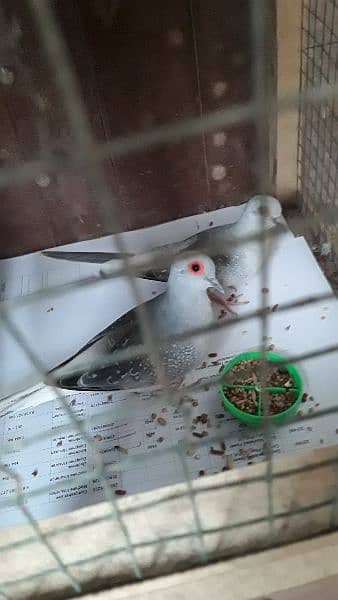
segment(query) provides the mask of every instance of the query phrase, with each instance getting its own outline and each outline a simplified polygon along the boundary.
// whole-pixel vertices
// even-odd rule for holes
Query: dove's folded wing
[[[153,370],[147,356],[135,358],[126,358],[118,362],[114,362],[114,356],[118,350],[126,350],[130,347],[143,343],[136,310],[132,309],[89,341],[78,353],[54,369],[50,373],[58,386],[66,389],[81,390],[105,391],[130,387],[129,382],[134,383],[136,388],[139,374],[152,385],[154,378]]]

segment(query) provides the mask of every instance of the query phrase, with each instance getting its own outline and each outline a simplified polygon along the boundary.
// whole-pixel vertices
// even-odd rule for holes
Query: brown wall
[[[60,0],[56,4],[59,19],[80,81],[93,130],[100,141],[177,121],[249,99],[251,94],[249,0],[212,0],[174,0],[162,3],[157,0],[124,1]],[[245,124],[175,144],[168,145],[104,164],[106,179],[112,194],[118,199],[122,217],[122,229],[133,229],[244,201],[256,188],[253,163],[255,138],[253,124]],[[51,75],[24,3],[16,3],[6,0],[6,18],[0,42],[2,62],[14,75],[14,81],[0,82],[0,162],[5,164],[14,160],[26,161],[45,153],[68,154],[72,149],[72,135]],[[0,257],[8,256],[110,233],[118,229],[112,218],[103,220],[99,196],[90,194],[84,176],[61,172],[56,176],[43,175],[32,183],[0,191]],[[274,33],[273,21],[270,30]]]

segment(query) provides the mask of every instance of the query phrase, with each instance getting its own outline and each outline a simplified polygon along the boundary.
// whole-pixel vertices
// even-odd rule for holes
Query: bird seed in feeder
[[[254,390],[244,390],[240,388],[232,388],[227,391],[227,396],[230,402],[240,410],[248,413],[249,414],[258,414],[258,403],[257,392]]]

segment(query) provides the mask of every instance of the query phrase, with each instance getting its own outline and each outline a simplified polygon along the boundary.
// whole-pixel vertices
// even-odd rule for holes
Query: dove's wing
[[[42,254],[47,257],[75,262],[96,263],[106,263],[113,260],[120,260],[124,258],[134,256],[134,254],[113,252],[80,252],[58,251],[43,251]],[[191,250],[198,249],[198,245],[199,233],[182,241],[170,243],[155,249],[163,253],[163,258],[171,257],[175,257],[182,252],[186,250]],[[169,268],[167,269],[150,269],[138,274],[140,278],[163,282],[167,282],[169,274]]]
[[[138,387],[138,381],[142,379],[142,386],[151,385],[156,381],[150,361],[146,355],[138,358],[125,359],[117,363],[109,363],[117,351],[142,343],[142,337],[138,321],[136,310],[132,309],[89,341],[77,354],[54,369],[50,372],[59,387],[76,390],[92,390],[100,391]],[[157,298],[149,302],[156,302]]]

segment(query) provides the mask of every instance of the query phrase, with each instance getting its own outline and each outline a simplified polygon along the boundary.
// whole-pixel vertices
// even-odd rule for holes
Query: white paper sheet
[[[114,465],[110,481],[114,493],[118,490],[130,494],[181,481],[184,476],[178,449],[182,449],[191,478],[221,471],[224,466],[239,466],[264,459],[262,433],[248,429],[224,412],[216,389],[194,394],[191,418],[205,412],[210,422],[196,431],[207,430],[209,440],[217,433],[223,435],[226,448],[224,457],[210,454],[210,444],[194,449],[188,445],[198,440],[191,430],[192,421],[185,424],[183,414],[155,398],[128,393],[67,393],[67,399],[76,409],[77,417],[85,420],[86,431],[95,441],[107,464]],[[91,452],[75,428],[69,424],[64,411],[52,390],[43,386],[0,419],[0,439],[3,463],[21,476],[24,491],[41,491],[28,501],[29,508],[38,519],[71,510],[103,499],[102,484],[90,476],[94,464]],[[306,421],[306,414],[335,405],[337,382],[337,352],[301,362],[298,366],[304,379],[305,390],[313,398],[301,406],[304,417],[295,424],[287,424],[275,430],[273,437],[273,452],[277,455],[330,445],[337,441],[338,417],[332,416]],[[275,350],[288,355],[296,355],[337,343],[338,323],[338,304],[333,296],[327,301],[283,312],[272,312],[269,317],[269,342],[275,346]],[[270,265],[270,306],[330,292],[330,288],[303,237],[295,239],[290,235],[282,239]],[[261,324],[256,318],[243,322],[234,321],[230,328],[210,335],[210,353],[217,353],[217,357],[208,358],[208,367],[192,374],[192,379],[216,373],[220,364],[234,354],[257,348],[261,337]],[[67,325],[71,328],[71,319],[77,320],[68,336],[60,336],[47,359],[51,362],[74,343],[79,344],[88,335],[91,324],[78,331],[78,324],[85,314],[86,301],[78,296],[78,305]],[[15,485],[6,475],[0,475],[0,528],[25,521],[17,507],[9,506],[15,497]],[[110,282],[116,288],[103,287],[104,293],[94,301],[106,303],[105,311],[92,311],[90,320],[100,313],[94,326],[104,327],[111,309],[121,310],[122,305],[115,300],[121,281]],[[261,281],[257,276],[243,293],[251,304],[240,306],[237,311],[242,315],[259,307],[261,300]],[[53,320],[45,321],[37,348],[45,341],[44,353],[48,352],[48,337],[43,337],[44,329],[55,323],[55,334],[63,318],[67,301],[65,297],[59,307],[52,312]],[[145,297],[157,284],[144,282]],[[22,441],[27,442],[38,434],[40,438],[21,448]],[[68,424],[67,433],[60,433],[59,427]],[[80,268],[69,263],[56,263],[74,269]],[[76,480],[80,474],[89,476],[90,480]],[[170,456],[160,451],[172,447]],[[43,312],[40,305],[35,313],[40,316]],[[133,465],[132,457],[142,459]],[[91,249],[100,249],[91,241]]]

